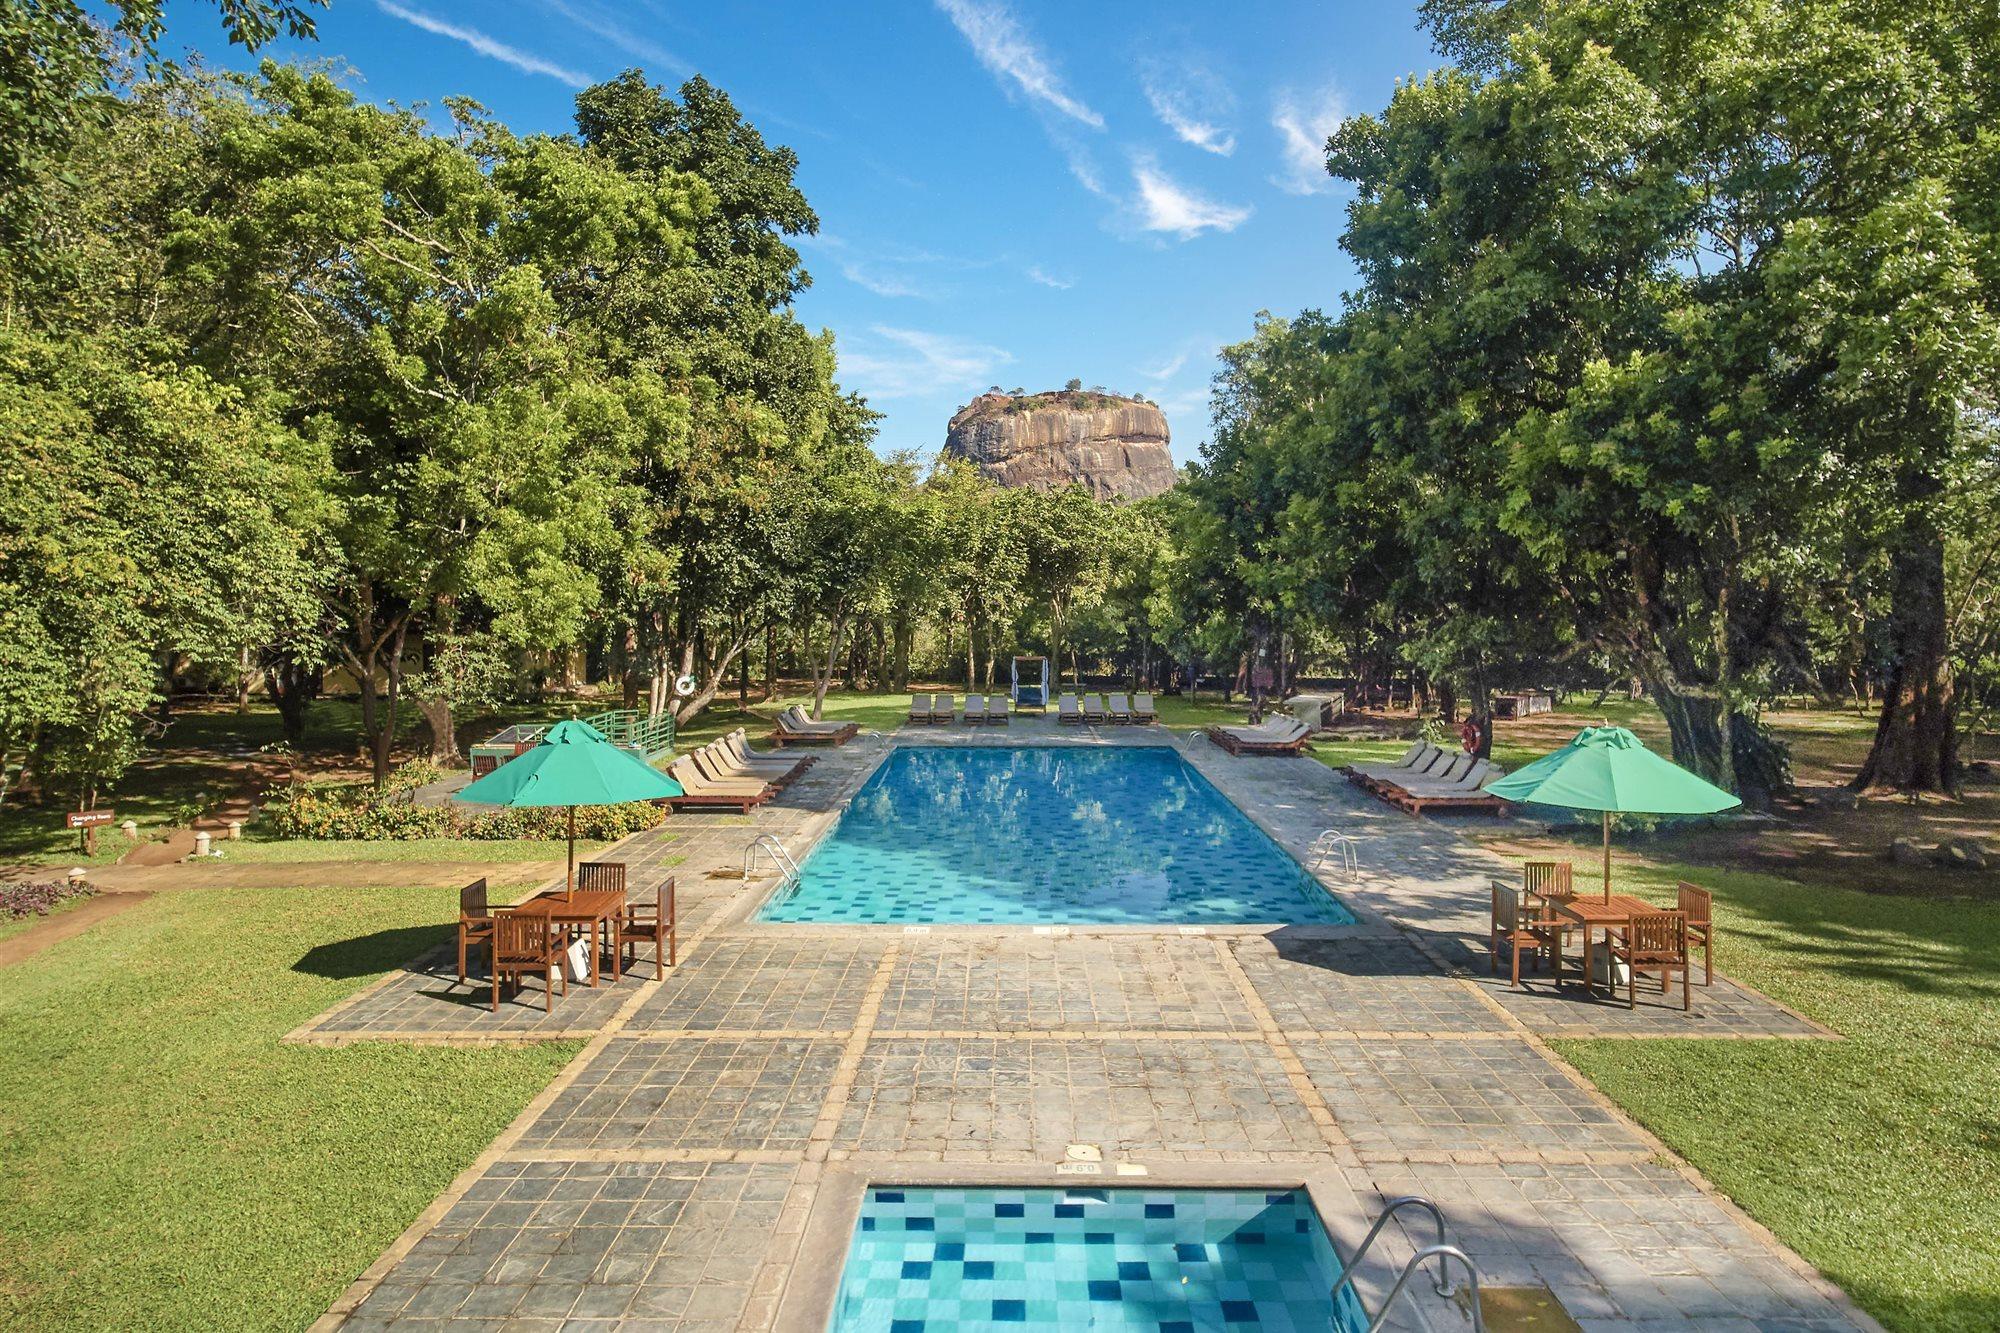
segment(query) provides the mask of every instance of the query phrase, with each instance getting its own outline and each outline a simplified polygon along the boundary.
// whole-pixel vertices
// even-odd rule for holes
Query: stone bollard
[[[240,840],[242,831],[242,822],[238,820],[232,820],[227,823],[226,830],[226,839],[232,841]]]
[[[121,822],[119,826],[120,832],[128,838],[136,839],[138,832],[138,827],[135,820],[128,819]]]
[[[84,867],[73,867],[67,873],[66,879],[71,887],[80,887],[86,883],[87,873]]]
[[[211,834],[207,831],[198,831],[195,835],[195,847],[194,856],[199,857],[207,857],[211,855]]]

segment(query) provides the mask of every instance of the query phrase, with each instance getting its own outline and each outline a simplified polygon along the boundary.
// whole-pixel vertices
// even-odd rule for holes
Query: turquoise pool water
[[[1169,747],[911,747],[894,749],[807,860],[796,888],[764,905],[760,919],[785,922],[1110,924],[1348,923],[1355,919],[1284,851]]]
[[[1337,1313],[1330,1296],[1340,1263],[1304,1191],[1200,1191],[1145,1189],[1017,1190],[877,1188],[867,1192],[843,1271],[830,1328],[888,1333],[934,1333],[971,1328],[1126,1329],[1181,1333],[1207,1329],[1359,1332],[1366,1324],[1350,1290]]]

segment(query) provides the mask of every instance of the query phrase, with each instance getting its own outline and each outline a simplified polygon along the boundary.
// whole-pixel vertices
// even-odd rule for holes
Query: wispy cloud
[[[1179,373],[1186,364],[1191,354],[1190,349],[1184,348],[1154,367],[1141,369],[1139,373],[1145,378],[1157,383],[1169,380]]]
[[[1326,142],[1346,117],[1344,100],[1336,87],[1329,86],[1308,97],[1289,91],[1281,92],[1273,109],[1272,124],[1280,135],[1285,170],[1271,179],[1288,192],[1302,195],[1330,191],[1336,183],[1326,170]]]
[[[636,57],[653,67],[653,73],[668,72],[680,74],[692,72],[694,66],[649,39],[621,25],[588,0],[573,4],[563,0],[539,0],[544,7],[577,27],[598,37],[625,54]]]
[[[479,54],[509,65],[525,73],[548,76],[576,88],[585,87],[592,81],[583,74],[503,43],[477,30],[451,23],[424,12],[407,8],[390,0],[376,0],[377,7],[391,16],[427,32],[463,43]]]
[[[1011,355],[999,348],[955,336],[880,324],[872,326],[857,350],[844,350],[839,357],[841,382],[878,401],[957,393],[968,396],[991,380],[994,371],[1012,361]]]
[[[1103,129],[1104,121],[1096,111],[1068,92],[1044,53],[1001,0],[935,0],[938,5],[970,44],[981,63],[993,74],[1017,88],[1032,101],[1092,128]]]
[[[1056,290],[1068,290],[1075,285],[1073,281],[1049,274],[1040,265],[1030,265],[1025,271],[1025,276],[1031,281],[1039,285]]]
[[[1137,223],[1144,230],[1170,233],[1190,240],[1206,231],[1232,232],[1252,215],[1251,207],[1226,204],[1211,200],[1166,176],[1149,157],[1136,157],[1133,166],[1134,181],[1138,190]]]
[[[1183,142],[1216,155],[1229,156],[1236,147],[1236,136],[1219,123],[1233,107],[1233,99],[1221,81],[1204,67],[1187,59],[1171,61],[1151,57],[1141,64],[1141,85],[1156,116]]]

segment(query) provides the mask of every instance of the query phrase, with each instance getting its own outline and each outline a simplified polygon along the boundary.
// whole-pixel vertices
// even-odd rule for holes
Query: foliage
[[[64,903],[96,895],[97,889],[87,882],[74,883],[65,880],[0,883],[0,919],[15,920],[31,915],[45,916]]]
[[[568,829],[568,811],[560,807],[494,810],[468,814],[449,804],[417,804],[397,791],[360,783],[293,783],[265,807],[264,816],[273,835],[286,839],[399,841],[450,838],[474,840],[548,839],[565,837]],[[667,817],[666,808],[648,803],[580,808],[576,812],[576,833],[579,838],[606,842],[657,825]]]

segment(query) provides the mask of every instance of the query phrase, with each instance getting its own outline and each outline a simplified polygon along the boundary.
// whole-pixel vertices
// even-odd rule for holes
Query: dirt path
[[[152,896],[151,892],[103,893],[50,917],[41,923],[0,941],[0,968],[16,964],[63,940],[79,934],[102,921],[137,906]]]

